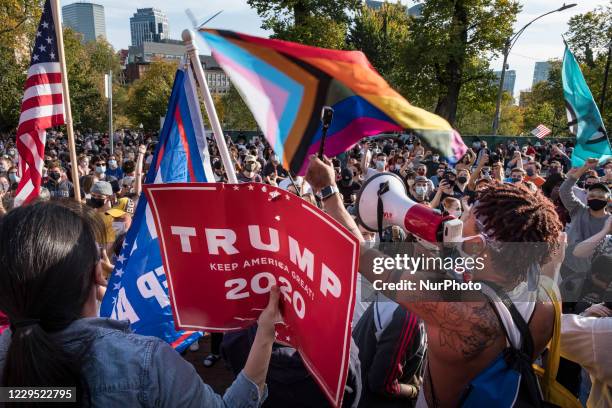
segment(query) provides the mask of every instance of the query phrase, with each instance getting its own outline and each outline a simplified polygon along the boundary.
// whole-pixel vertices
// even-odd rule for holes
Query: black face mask
[[[60,173],[52,172],[48,174],[50,175],[49,176],[52,180],[57,181],[59,180],[61,176]]]
[[[458,183],[463,184],[467,182],[467,178],[462,176],[457,178]]]
[[[105,204],[105,199],[95,198],[94,199],[93,197],[89,199],[87,204],[91,207],[95,209],[100,208]]]
[[[607,200],[593,199],[588,199],[587,202],[588,207],[593,210],[596,211],[603,209],[607,204]]]

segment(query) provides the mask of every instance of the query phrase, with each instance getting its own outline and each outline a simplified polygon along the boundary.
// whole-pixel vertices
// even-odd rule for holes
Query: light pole
[[[500,109],[503,92],[503,87],[507,66],[507,61],[510,51],[515,44],[518,38],[525,30],[529,26],[537,20],[552,13],[559,12],[576,6],[577,4],[573,3],[568,5],[564,4],[559,8],[543,14],[535,18],[528,23],[506,40],[504,47],[503,54],[504,57],[497,97],[495,114],[492,127],[492,134],[497,135],[500,121],[501,113]]]

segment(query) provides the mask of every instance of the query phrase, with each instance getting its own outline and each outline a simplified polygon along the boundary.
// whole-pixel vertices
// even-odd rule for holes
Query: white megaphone
[[[379,231],[379,219],[382,229],[394,225],[398,225],[408,232],[429,243],[441,242],[449,243],[459,242],[462,236],[463,222],[451,216],[444,216],[429,207],[416,203],[408,197],[406,188],[401,178],[393,173],[384,172],[370,177],[364,184],[358,194],[356,208],[357,220],[364,227],[370,231],[375,232]]]

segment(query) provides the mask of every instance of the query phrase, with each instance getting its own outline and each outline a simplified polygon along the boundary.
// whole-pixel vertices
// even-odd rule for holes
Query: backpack
[[[532,358],[534,350],[533,340],[528,325],[506,293],[495,283],[484,281],[486,285],[493,289],[512,317],[514,323],[521,334],[522,344],[519,350],[508,340],[509,344],[491,364],[470,382],[460,401],[460,406],[464,408],[493,407],[546,408],[559,406],[545,401],[539,385],[537,377],[532,365]],[[508,333],[494,306],[492,306],[508,339]]]

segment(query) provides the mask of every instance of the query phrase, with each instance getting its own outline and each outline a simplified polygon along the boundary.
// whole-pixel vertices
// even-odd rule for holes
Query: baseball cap
[[[126,214],[134,215],[135,205],[134,201],[129,198],[125,197],[119,199],[116,205],[111,209],[105,212],[114,218],[118,218],[123,216]]]
[[[97,181],[93,186],[91,190],[91,193],[95,193],[97,194],[109,196],[113,195],[113,191],[112,187],[110,183],[105,181]]]

